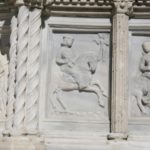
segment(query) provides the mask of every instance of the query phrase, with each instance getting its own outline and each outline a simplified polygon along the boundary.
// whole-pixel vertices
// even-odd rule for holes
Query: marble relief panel
[[[61,32],[53,31],[50,36],[51,41],[49,53],[48,82],[47,95],[46,110],[47,110],[46,114],[47,118],[55,120],[79,120],[92,121],[94,120],[108,122],[109,118],[108,116],[109,112],[109,89],[110,89],[109,85],[110,55],[110,34],[106,32],[82,32],[84,33],[75,31],[71,32]]]
[[[130,39],[131,43],[131,44],[129,52],[129,97],[130,101],[129,105],[130,111],[130,117],[133,118],[146,117],[150,117],[150,36],[143,33],[144,34],[133,34]]]

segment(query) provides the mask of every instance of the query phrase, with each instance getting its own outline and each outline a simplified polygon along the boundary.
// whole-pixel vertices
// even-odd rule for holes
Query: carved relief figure
[[[7,57],[6,55],[2,55],[0,52],[0,118],[5,118],[6,110],[7,93],[7,89],[8,83],[7,84],[8,80],[8,64]]]
[[[63,110],[66,110],[66,108],[62,101],[61,100],[61,92],[64,91],[71,91],[75,90],[87,92],[91,92],[96,94],[98,98],[98,102],[101,107],[104,107],[104,103],[102,99],[103,96],[106,96],[99,82],[97,81],[93,81],[93,79],[92,78],[96,71],[97,65],[100,60],[101,57],[100,52],[101,54],[101,49],[97,52],[93,51],[89,52],[85,52],[81,54],[75,54],[73,49],[72,48],[73,42],[74,44],[74,39],[70,37],[63,37],[63,41],[61,45],[61,49],[59,53],[57,54],[56,59],[56,63],[60,68],[61,72],[63,73],[62,77],[59,78],[60,81],[59,84],[54,91],[53,94],[56,95],[56,99],[59,103]]]
[[[74,40],[66,37],[63,37],[62,49],[61,50],[57,57],[56,62],[60,67],[62,72],[68,76],[68,77],[72,77],[72,81],[78,85],[78,89],[81,90],[87,87],[90,83],[91,78],[93,73],[95,72],[97,64],[97,56],[93,53],[89,53],[83,54],[74,59],[75,55],[74,56],[71,47],[73,43]]]
[[[105,48],[109,46],[109,39],[108,34],[100,33],[98,35],[98,39],[95,40],[96,44],[99,45],[101,50],[100,49],[101,54],[98,56],[101,56],[101,61],[104,62],[104,59],[105,55],[104,54]]]
[[[141,59],[140,65],[140,69],[142,73],[143,76],[150,79],[150,42],[145,42],[143,45],[143,49],[144,53],[142,58]]]
[[[135,90],[133,94],[137,101],[137,104],[140,110],[143,114],[150,114],[150,87],[148,86],[150,77],[150,42],[144,42],[142,46],[143,47],[143,51],[144,51],[143,55],[141,59],[139,68],[141,72],[141,75],[137,82],[138,82],[139,85]]]

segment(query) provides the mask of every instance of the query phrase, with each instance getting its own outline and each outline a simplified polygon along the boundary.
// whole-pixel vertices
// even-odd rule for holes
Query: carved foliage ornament
[[[34,7],[38,7],[42,8],[43,2],[43,0],[24,0],[24,2],[27,6],[28,5],[32,7],[33,6]]]
[[[116,14],[117,13],[131,15],[133,11],[133,4],[134,0],[114,0],[114,13]]]
[[[43,4],[45,0],[6,0],[5,2],[11,5],[23,5],[23,4],[27,5],[31,7],[43,8]]]
[[[49,14],[49,10],[55,9],[56,7],[57,11],[61,11],[61,9],[57,9],[57,6],[63,8],[63,11],[66,11],[66,8],[70,8],[70,7],[75,8],[80,7],[81,5],[81,9],[86,8],[86,7],[89,8],[93,9],[93,11],[96,11],[95,6],[99,9],[104,6],[105,10],[110,12],[110,8],[111,10],[113,9],[114,14],[119,13],[130,15],[132,14],[133,10],[133,5],[135,6],[138,4],[137,1],[133,0],[5,0],[5,3],[7,3],[11,5],[17,6],[24,5],[28,6],[31,8],[38,8],[43,10],[43,12],[48,12]],[[146,6],[150,4],[148,3],[144,3]],[[83,10],[86,11],[88,10]],[[69,9],[67,11],[68,12]]]
[[[116,0],[112,1],[114,0],[110,1],[112,0],[104,1],[106,0],[100,0],[102,1],[98,1],[96,2],[95,0],[95,4],[99,5],[103,5],[114,4],[116,12],[119,13],[126,13],[131,11],[132,9],[132,5],[134,1],[135,0]],[[4,1],[10,4],[19,5],[23,4],[33,7],[43,8],[51,5],[56,2],[54,1],[56,0],[6,0]],[[84,3],[87,4],[90,2],[87,0],[85,0]],[[69,0],[67,2],[69,5],[69,3],[71,4],[72,2],[73,1]],[[62,1],[62,4],[63,2],[65,6],[66,2],[65,4],[66,1]],[[82,3],[82,0],[78,0],[81,1]]]
[[[5,3],[14,4],[23,4],[23,3],[32,5],[37,6],[35,5],[39,6],[44,5],[42,6],[47,5],[48,5],[54,2],[55,1],[57,1],[57,3],[61,2],[62,1],[53,0],[4,0]],[[81,2],[83,4],[93,3],[94,1],[92,1],[90,0],[90,3],[89,0],[76,0],[77,1],[73,0],[74,1],[70,0],[66,0],[68,1],[62,0],[63,3],[66,4],[70,3],[70,4],[72,3],[77,4],[75,3]],[[104,5],[102,4],[106,5],[109,5],[111,2],[111,0],[100,0],[96,1],[94,2],[97,3],[100,5]]]

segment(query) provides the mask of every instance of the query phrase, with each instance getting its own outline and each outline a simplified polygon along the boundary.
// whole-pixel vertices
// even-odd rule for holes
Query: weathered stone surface
[[[25,0],[4,0],[0,2],[0,107],[0,150],[23,150],[27,149],[32,150],[99,150],[124,150],[128,149],[139,150],[149,150],[150,146],[149,142],[150,138],[150,89],[149,85],[150,75],[150,29],[149,12],[150,4],[148,0],[144,1],[124,0],[101,0],[97,1],[93,0]],[[133,19],[134,16],[141,19]],[[10,43],[8,38],[10,35]]]
[[[36,137],[12,137],[6,138],[8,137],[4,138],[6,137],[0,139],[0,150],[27,150],[25,149],[32,150],[46,150],[46,147],[42,141],[40,141],[40,139]]]

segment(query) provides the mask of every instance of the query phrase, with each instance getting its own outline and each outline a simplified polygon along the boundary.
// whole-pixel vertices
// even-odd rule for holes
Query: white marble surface
[[[150,19],[130,19],[132,12],[137,17],[141,16],[146,18],[148,14],[146,11],[147,6],[133,6],[140,8],[132,10],[132,0],[113,0],[113,8],[110,4],[94,9],[97,5],[99,1],[94,2],[96,5],[83,5],[94,1],[80,0],[79,5],[74,5],[75,0],[70,1],[62,0],[61,9],[54,10],[61,2],[58,0],[52,10],[50,16],[49,15],[51,8],[49,0],[45,1],[30,0],[23,6],[24,0],[10,1],[14,3],[16,11],[10,26],[11,15],[15,12],[8,9],[0,9],[0,46],[1,50],[0,57],[0,144],[0,150],[99,150],[150,150],[150,106],[149,101],[150,97],[148,85],[150,79],[147,79],[145,90],[141,89],[146,83],[134,83],[136,76],[139,82],[141,76],[145,76],[145,72],[149,72],[149,52],[145,52],[142,45],[146,42],[150,42]],[[11,93],[13,98],[7,98],[8,94],[7,91],[8,67],[9,69],[9,77],[8,88]],[[102,7],[104,13],[99,12],[103,18],[97,18],[93,17]],[[142,92],[140,99],[133,91],[139,88]],[[10,30],[9,25],[12,32],[10,41],[10,55],[8,51],[9,43],[8,39]],[[68,6],[73,8],[78,7],[79,12],[70,10],[66,11]],[[46,2],[43,11],[41,2]],[[110,15],[113,9],[112,18],[104,18]],[[137,14],[140,9],[145,10]],[[81,7],[85,9],[80,13]],[[101,3],[106,4],[106,0]],[[69,1],[71,5],[66,5]],[[133,95],[135,99],[131,101]],[[6,58],[4,54],[9,55]],[[92,11],[88,12],[89,8]],[[135,84],[138,84],[137,88]]]

